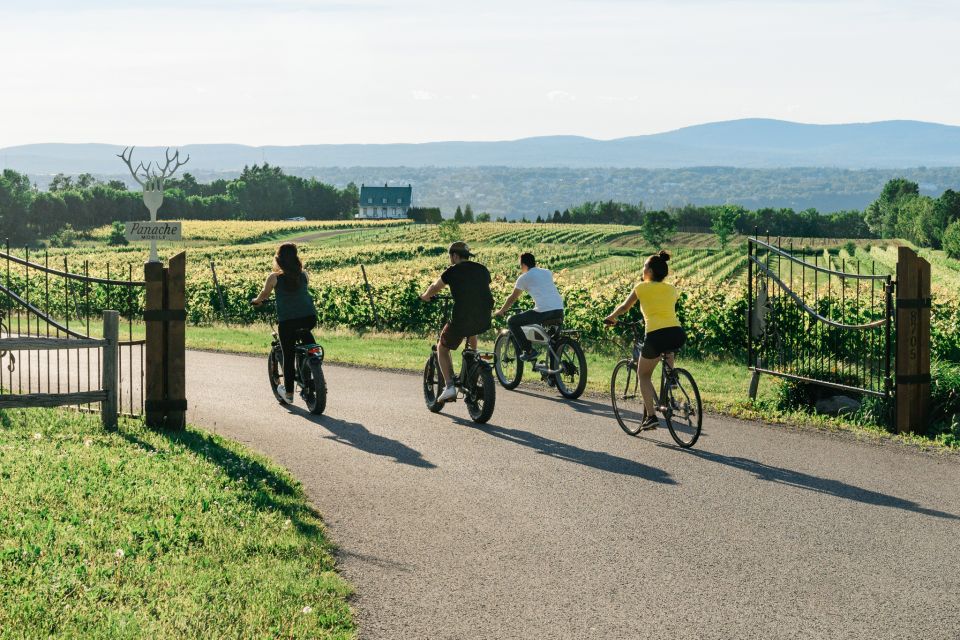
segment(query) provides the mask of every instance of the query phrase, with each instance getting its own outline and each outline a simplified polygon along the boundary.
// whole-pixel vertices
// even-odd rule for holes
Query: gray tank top
[[[298,319],[316,315],[316,309],[308,287],[306,276],[301,272],[296,288],[289,289],[289,277],[282,274],[278,277],[275,290],[278,321]]]

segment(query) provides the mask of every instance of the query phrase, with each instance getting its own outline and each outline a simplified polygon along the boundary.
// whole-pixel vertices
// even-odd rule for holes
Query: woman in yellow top
[[[644,264],[642,282],[638,284],[622,304],[617,307],[603,322],[610,325],[616,324],[617,318],[631,309],[636,303],[640,303],[645,326],[645,336],[638,367],[638,375],[645,408],[645,414],[641,429],[652,429],[658,426],[656,415],[655,392],[652,380],[652,374],[662,354],[666,354],[672,367],[674,352],[683,346],[686,336],[676,314],[677,290],[670,284],[663,282],[669,272],[668,263],[670,256],[665,250],[647,258]]]

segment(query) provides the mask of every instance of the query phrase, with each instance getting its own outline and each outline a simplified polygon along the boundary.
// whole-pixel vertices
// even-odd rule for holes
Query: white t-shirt
[[[535,304],[534,311],[543,312],[564,309],[563,301],[554,283],[552,272],[546,269],[535,267],[530,269],[525,273],[520,275],[515,284],[515,288],[529,293],[534,300]]]

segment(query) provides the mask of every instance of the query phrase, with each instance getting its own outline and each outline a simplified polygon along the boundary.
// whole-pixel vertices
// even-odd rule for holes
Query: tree
[[[722,249],[726,249],[730,236],[734,234],[736,229],[736,225],[744,211],[741,207],[732,205],[725,205],[715,209],[712,218],[711,228],[718,240]]]
[[[559,210],[555,210],[555,211],[552,218],[552,222],[555,223],[560,223],[562,220],[561,214]]]
[[[108,245],[113,246],[124,246],[129,244],[125,234],[125,227],[123,223],[119,221],[114,221],[111,227],[111,231],[108,240]]]
[[[538,214],[536,221],[534,222],[538,223],[542,223],[544,222],[541,216],[539,215]]]
[[[54,176],[49,185],[48,190],[52,192],[63,191],[68,190],[73,188],[72,178],[62,173],[59,173]]]
[[[648,245],[655,249],[661,249],[670,239],[676,230],[676,220],[665,211],[650,211],[645,214],[641,226],[641,234]]]
[[[127,185],[121,180],[112,179],[114,180],[110,180],[105,184],[109,188],[118,191],[127,191],[128,189]]]
[[[453,220],[458,223],[464,222],[464,215],[462,209],[458,204]]]
[[[953,259],[960,260],[960,220],[955,220],[947,227],[943,234],[942,244],[947,256]]]
[[[463,212],[463,221],[469,223],[474,222],[474,213],[470,204],[468,203],[465,208]]]
[[[83,173],[77,176],[74,186],[78,189],[88,189],[99,183],[93,175],[89,173]]]
[[[29,212],[33,197],[33,189],[28,177],[6,168],[0,175],[0,235],[17,243],[30,240],[28,229]]]
[[[445,220],[439,224],[439,234],[441,241],[451,243],[461,239],[460,224],[457,220],[453,219],[454,220]]]
[[[476,220],[477,222],[482,223],[491,222],[491,216],[488,212],[483,212],[478,214]]]

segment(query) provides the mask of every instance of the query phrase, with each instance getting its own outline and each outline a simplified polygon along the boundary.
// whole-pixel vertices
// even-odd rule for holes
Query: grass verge
[[[117,433],[105,433],[93,416],[53,410],[15,410],[0,412],[0,637],[167,638],[353,638],[354,625],[347,601],[351,589],[336,573],[322,523],[307,505],[301,488],[283,469],[222,438],[191,428],[180,434],[158,434],[134,423],[124,423]]]

